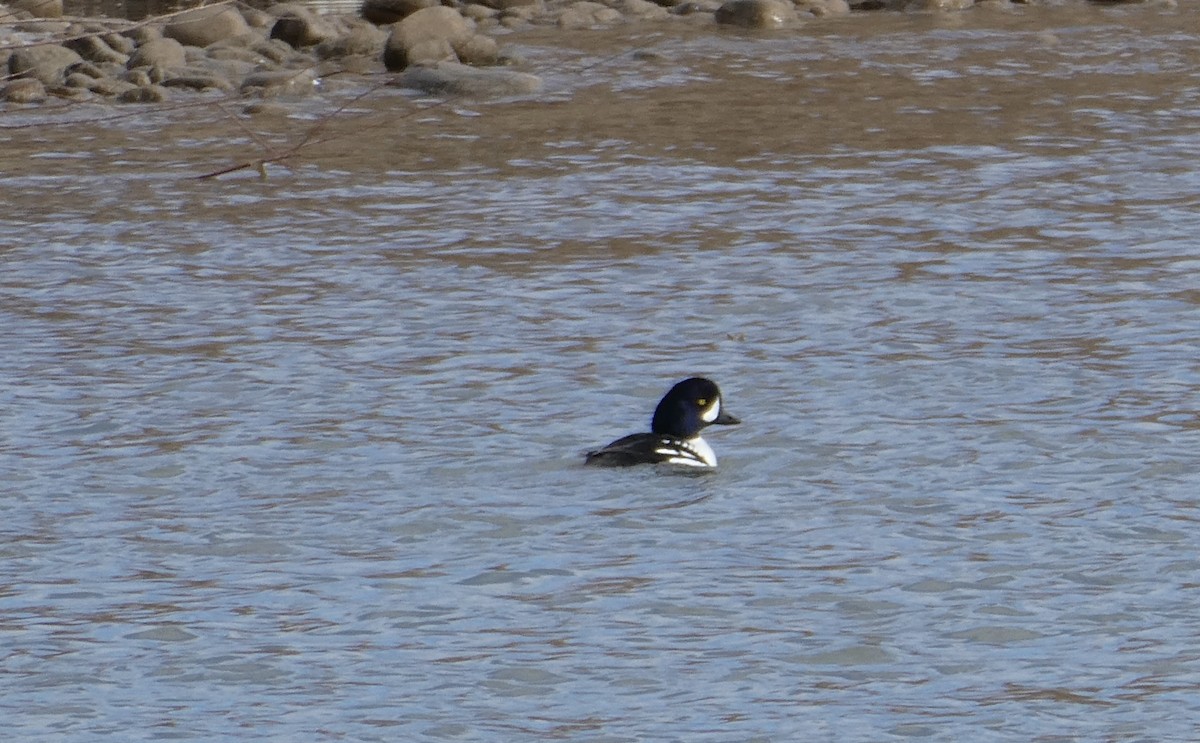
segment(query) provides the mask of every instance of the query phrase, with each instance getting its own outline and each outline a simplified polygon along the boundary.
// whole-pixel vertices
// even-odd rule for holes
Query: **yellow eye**
[[[697,400],[697,404],[702,407],[706,406],[708,402],[706,398],[701,398]]]

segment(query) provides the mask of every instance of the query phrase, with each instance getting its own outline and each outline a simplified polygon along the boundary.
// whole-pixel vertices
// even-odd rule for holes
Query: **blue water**
[[[481,135],[479,163],[428,171],[312,161],[258,178],[195,181],[131,146],[130,168],[110,172],[67,132],[48,135],[62,156],[0,182],[8,212],[0,289],[0,473],[0,710],[13,740],[935,741],[1194,741],[1200,721],[1196,535],[1197,367],[1197,134],[1188,86],[1168,77],[1147,101],[1093,98],[989,143],[913,141],[910,146],[779,150],[748,159],[665,151],[583,137],[556,141],[553,156],[519,144],[497,161]],[[582,451],[646,426],[656,400],[678,378],[712,375],[743,424],[710,433],[722,467],[704,475],[581,468]],[[888,40],[889,55],[908,55],[914,80],[938,78],[921,41],[956,45],[955,57],[1031,41],[985,24],[966,33],[933,29]],[[1173,65],[1177,22],[1166,20],[1141,50]],[[772,61],[743,58],[746,40],[729,39],[730,66],[772,74]],[[1078,121],[1085,108],[1122,125],[1104,140]],[[461,125],[485,127],[505,110],[497,103]],[[205,156],[214,141],[199,135],[182,156]]]

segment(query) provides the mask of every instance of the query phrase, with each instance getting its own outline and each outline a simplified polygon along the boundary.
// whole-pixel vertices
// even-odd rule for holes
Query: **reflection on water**
[[[252,146],[193,118],[174,150],[119,131],[12,130],[5,226],[20,242],[3,248],[0,462],[8,485],[0,527],[4,716],[17,739],[211,739],[586,740],[1191,740],[1196,712],[1196,389],[1196,235],[1195,37],[1156,12],[1084,11],[1036,32],[1003,15],[884,19],[834,23],[785,54],[783,39],[654,37],[674,61],[673,81],[613,95],[594,72],[590,88],[546,102],[447,106],[381,126],[411,103],[398,97],[365,101],[374,127],[340,135],[269,178],[184,179]],[[710,436],[723,467],[704,477],[580,468],[581,451],[642,426],[667,383],[697,371],[715,377],[744,424]],[[529,48],[553,62],[593,52]],[[618,86],[640,68],[614,60]],[[836,86],[854,81],[854,98],[839,103]],[[1119,40],[1131,67],[1111,66]]]

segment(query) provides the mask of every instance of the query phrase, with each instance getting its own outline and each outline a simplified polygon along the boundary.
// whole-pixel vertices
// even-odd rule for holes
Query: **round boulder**
[[[313,93],[319,83],[311,70],[287,70],[285,71],[269,71],[252,73],[243,80],[241,87],[242,94],[251,93],[264,97],[293,96],[301,96]]]
[[[12,103],[27,104],[42,102],[47,98],[47,92],[42,82],[34,78],[19,78],[11,81],[0,89],[0,98]]]
[[[306,7],[289,3],[272,7],[272,12],[277,14],[278,18],[272,26],[269,36],[273,39],[280,39],[297,49],[314,46],[336,37],[336,32],[332,26],[318,15]]]
[[[395,23],[424,8],[436,6],[440,4],[437,0],[364,0],[361,12],[364,19],[379,25],[386,25]]]
[[[84,59],[97,63],[113,63],[123,66],[128,62],[129,56],[114,49],[100,36],[92,35],[86,35],[66,41],[64,45],[81,55]]]
[[[481,69],[453,62],[443,62],[433,65],[419,65],[408,68],[396,81],[396,85],[432,94],[460,95],[475,97],[488,97],[526,95],[538,92],[543,88],[541,79],[531,74],[496,68]]]
[[[622,16],[618,10],[590,0],[581,0],[561,10],[557,19],[557,24],[563,29],[580,29],[609,24],[621,20]]]
[[[54,43],[36,46],[19,48],[14,50],[9,60],[9,72],[16,77],[29,77],[37,79],[47,86],[62,84],[67,68],[83,60],[76,52]]]
[[[452,47],[458,60],[464,64],[481,66],[497,64],[500,59],[499,44],[492,38],[482,34],[474,34],[469,37],[452,43]]]
[[[469,40],[474,34],[472,24],[454,9],[441,6],[420,9],[394,25],[384,49],[384,64],[390,70],[399,70],[420,62],[435,62],[455,59],[454,45]]]
[[[63,0],[14,0],[9,4],[12,9],[25,11],[37,18],[63,18]]]
[[[798,18],[792,3],[779,0],[730,0],[719,7],[714,14],[715,21],[719,24],[736,26],[753,29],[777,29],[796,22]]]
[[[353,56],[373,56],[377,58],[381,54],[388,37],[385,32],[370,24],[365,23],[352,27],[345,35],[319,44],[316,49],[317,56],[323,59],[338,58]]]
[[[806,12],[816,17],[837,16],[849,15],[851,11],[848,0],[795,0],[795,9],[799,12]]]
[[[127,66],[130,70],[139,67],[156,67],[166,69],[182,68],[186,63],[186,55],[184,47],[180,42],[170,38],[160,38],[150,40],[140,45],[130,58]]]
[[[230,5],[196,8],[173,17],[163,30],[163,35],[188,46],[205,47],[215,42],[248,33],[250,29],[242,15]]]
[[[532,6],[538,6],[542,5],[542,0],[480,0],[481,4],[492,9],[504,11],[519,7]]]

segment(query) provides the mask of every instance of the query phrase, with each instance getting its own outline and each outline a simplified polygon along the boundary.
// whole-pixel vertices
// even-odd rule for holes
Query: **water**
[[[95,127],[38,127],[6,131],[0,385],[4,494],[0,524],[0,707],[13,740],[577,740],[582,741],[1195,740],[1199,720],[1196,503],[1198,259],[1197,11],[1140,7],[845,18],[772,38],[656,29],[575,36],[552,48],[534,33],[509,41],[552,71],[544,100],[431,107],[390,90],[365,99],[268,178],[189,179],[261,152],[222,112],[191,108]],[[703,476],[580,468],[582,451],[645,426],[659,394],[693,372],[717,378],[740,425],[711,433],[722,468]],[[317,100],[291,119],[252,118],[247,125],[277,149],[298,141],[324,104]],[[654,53],[607,59],[618,42]]]

